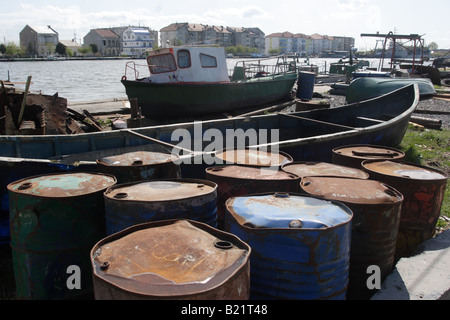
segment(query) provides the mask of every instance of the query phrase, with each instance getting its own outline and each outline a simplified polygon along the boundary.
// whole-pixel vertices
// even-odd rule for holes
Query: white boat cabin
[[[147,79],[154,83],[186,83],[209,82],[230,82],[228,72],[224,47],[175,47],[173,48],[167,48],[148,52],[147,61],[151,76]]]

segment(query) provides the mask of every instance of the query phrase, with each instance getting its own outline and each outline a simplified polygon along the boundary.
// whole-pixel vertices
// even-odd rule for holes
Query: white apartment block
[[[307,35],[299,33],[295,34],[288,32],[281,33],[274,33],[265,37],[265,55],[269,54],[271,50],[277,50],[281,53],[296,53],[302,56],[320,55],[322,53],[328,51],[349,51],[354,44],[354,39],[347,37],[335,37],[317,34]]]
[[[150,31],[148,28],[142,28],[130,27],[123,32],[122,37],[122,55],[133,56],[138,57],[144,55],[146,51],[152,50],[154,44],[154,40]]]

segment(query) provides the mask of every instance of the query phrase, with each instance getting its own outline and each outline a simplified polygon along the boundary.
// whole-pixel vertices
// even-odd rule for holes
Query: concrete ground
[[[67,107],[81,113],[86,110],[93,115],[106,114],[110,113],[111,114],[118,113],[129,112],[130,107],[128,99],[126,97],[124,98],[108,99],[96,101],[76,102],[69,102]]]
[[[418,249],[419,253],[411,257],[399,259],[392,273],[386,278],[378,292],[373,295],[371,300],[450,300],[450,230],[446,230],[434,238],[426,241],[421,244]]]

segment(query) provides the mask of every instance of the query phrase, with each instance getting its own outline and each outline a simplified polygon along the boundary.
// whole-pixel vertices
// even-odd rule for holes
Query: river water
[[[13,82],[26,82],[28,76],[32,75],[30,90],[34,92],[39,91],[43,94],[52,95],[56,93],[71,102],[126,98],[125,89],[120,81],[125,72],[125,67],[128,60],[119,59],[117,60],[72,60],[50,61],[28,61],[0,62],[0,80],[7,80],[9,75],[9,80]],[[331,63],[340,60],[328,58],[326,59],[314,58],[309,60],[309,62],[318,66],[321,72],[328,68]],[[238,60],[236,59],[227,59],[228,69],[232,69]],[[378,67],[378,59],[369,59],[372,67]],[[137,64],[145,65],[145,60],[132,60]],[[24,85],[16,85],[20,88],[24,88]],[[303,62],[302,57],[299,62]]]

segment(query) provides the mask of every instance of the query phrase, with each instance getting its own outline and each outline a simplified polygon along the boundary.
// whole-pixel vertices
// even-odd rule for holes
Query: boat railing
[[[170,67],[166,66],[155,65],[143,64],[137,64],[133,61],[130,61],[126,63],[125,68],[125,73],[122,79],[129,79],[128,74],[130,74],[134,76],[134,80],[136,80],[142,78],[141,75],[140,77],[141,72],[147,74],[143,77],[148,77],[150,76],[150,71],[154,74],[173,71]]]
[[[133,61],[128,61],[125,66],[125,72],[123,77],[122,78],[122,79],[126,79],[128,78],[128,74],[131,73],[134,77],[134,79],[138,79],[140,78],[140,74],[139,70],[142,70],[144,67],[147,68],[149,67],[146,65],[141,64],[137,64]]]
[[[296,71],[296,61],[287,55],[283,55],[269,58],[254,59],[248,60],[242,60],[237,62],[232,72],[235,73],[238,71],[242,74],[241,77],[244,78],[251,78],[279,74],[284,74],[290,71]]]

